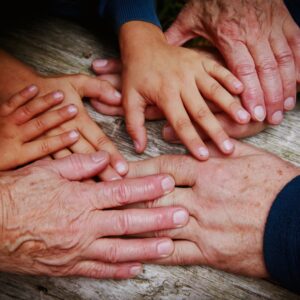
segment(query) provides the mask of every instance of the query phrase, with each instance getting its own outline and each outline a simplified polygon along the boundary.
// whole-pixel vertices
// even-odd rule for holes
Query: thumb
[[[198,35],[191,30],[193,29],[188,28],[186,23],[185,25],[185,23],[181,21],[181,17],[179,16],[174,22],[167,30],[165,33],[165,36],[169,44],[175,46],[180,46],[197,36]]]
[[[109,163],[109,154],[103,151],[99,151],[91,154],[73,154],[67,157],[47,162],[51,164],[51,165],[55,170],[58,173],[64,178],[70,180],[80,180],[89,179],[92,177],[97,175],[107,167]]]
[[[117,105],[121,105],[121,95],[119,91],[109,82],[107,80],[103,80],[85,75],[79,75],[75,80],[74,85],[81,97],[95,98],[99,101],[107,104],[116,106]]]

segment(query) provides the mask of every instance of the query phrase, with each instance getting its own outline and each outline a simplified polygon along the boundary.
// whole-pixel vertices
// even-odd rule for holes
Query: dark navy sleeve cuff
[[[105,1],[100,1],[99,12],[101,16],[112,20],[114,24],[115,29],[118,30],[125,23],[132,21],[142,21],[151,23],[159,27],[161,27],[156,11],[156,0],[107,0]]]
[[[300,175],[288,183],[278,195],[271,208],[267,221],[264,236],[264,256],[266,267],[272,278],[284,286],[293,291],[300,292]]]

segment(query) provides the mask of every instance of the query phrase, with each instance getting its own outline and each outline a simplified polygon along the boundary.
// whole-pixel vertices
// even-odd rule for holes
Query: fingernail
[[[261,106],[256,106],[254,110],[254,114],[256,119],[261,122],[262,121],[266,120],[265,119],[266,115],[265,109]]]
[[[52,95],[52,97],[56,100],[61,100],[64,96],[62,92],[58,91],[56,93],[55,91]]]
[[[189,216],[185,210],[178,210],[180,211],[176,211],[173,215],[173,221],[174,225],[177,225],[179,227],[183,226],[187,223]]]
[[[115,167],[116,167],[117,172],[121,175],[124,175],[127,171],[128,169],[126,164],[122,162],[118,162]]]
[[[30,86],[26,89],[30,92],[36,92],[37,90],[37,86],[36,85],[32,85]]]
[[[99,68],[104,67],[108,64],[108,60],[104,59],[97,59],[99,60],[95,60],[93,63],[93,66],[97,68],[97,67]]]
[[[121,93],[119,91],[115,91],[114,94],[115,97],[119,99],[122,97]]]
[[[168,176],[164,178],[161,182],[162,189],[166,192],[164,193],[169,193],[173,190],[175,186],[175,182],[173,178],[169,176]]]
[[[243,84],[241,82],[237,81],[235,81],[234,84],[235,88],[238,89],[239,89],[243,87]]]
[[[100,152],[96,152],[91,155],[91,159],[96,163],[98,163],[106,159],[107,157],[104,153],[106,152],[101,151]]]
[[[69,133],[69,137],[74,140],[78,138],[79,136],[79,135],[78,131],[74,130]]]
[[[229,140],[225,140],[223,143],[223,148],[225,152],[230,152],[232,151],[234,147],[233,143]]]
[[[284,109],[286,110],[290,110],[294,109],[295,105],[295,101],[293,97],[291,97],[287,98],[284,102]]]
[[[238,110],[237,114],[239,119],[242,121],[246,121],[250,119],[250,114],[246,111],[243,109],[239,109],[241,110]]]
[[[166,241],[159,243],[157,246],[157,250],[158,254],[162,257],[166,257],[170,255],[173,251],[174,247],[173,248],[173,243],[170,241]]]
[[[68,112],[71,114],[76,114],[78,111],[77,107],[74,105],[70,105],[68,108]]]
[[[142,273],[143,268],[141,267],[143,266],[135,266],[130,269],[130,274],[134,276],[136,276]]]
[[[207,148],[203,147],[200,147],[198,151],[200,156],[202,157],[206,157],[205,158],[209,156],[209,152]]]
[[[140,145],[138,141],[134,141],[134,146],[137,151],[140,151]]]
[[[278,124],[282,122],[283,118],[283,114],[282,111],[279,111],[275,112],[272,116],[272,121],[274,124]]]

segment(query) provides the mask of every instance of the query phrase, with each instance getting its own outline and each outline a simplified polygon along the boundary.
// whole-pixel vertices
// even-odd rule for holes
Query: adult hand
[[[151,209],[137,209],[115,210],[114,208],[130,203],[155,199],[174,189],[174,180],[168,175],[151,176],[138,179],[126,179],[112,182],[94,183],[79,182],[79,180],[88,179],[102,171],[109,163],[109,155],[103,151],[88,155],[75,154],[63,159],[39,161],[24,168],[15,171],[0,173],[0,194],[1,198],[0,207],[1,212],[0,217],[1,230],[0,241],[0,271],[39,275],[62,276],[85,276],[99,278],[126,278],[133,277],[141,272],[141,264],[137,262],[148,259],[155,259],[172,254],[173,248],[172,242],[169,238],[139,239],[134,240],[117,238],[119,236],[177,227],[185,225],[188,220],[188,213],[183,209],[179,207]]]
[[[263,239],[264,229],[269,210],[276,196],[284,186],[290,180],[300,174],[300,169],[271,154],[247,145],[237,142],[234,155],[225,159],[216,151],[214,153],[215,157],[206,162],[201,163],[187,156],[164,156],[134,163],[130,167],[129,176],[143,176],[152,174],[165,173],[171,174],[175,179],[177,186],[185,186],[185,188],[176,188],[174,192],[153,202],[146,203],[145,207],[161,207],[177,205],[182,205],[189,211],[191,216],[188,225],[181,229],[169,231],[156,232],[154,236],[167,236],[175,240],[175,251],[170,257],[156,262],[164,264],[200,264],[235,273],[252,276],[263,277],[267,275],[263,257]]]
[[[242,95],[243,104],[251,114],[254,120],[263,121],[265,117],[265,110],[267,110],[267,120],[272,124],[279,124],[283,118],[282,109],[289,110],[294,109],[296,98],[296,81],[300,82],[300,30],[292,18],[282,0],[259,0],[245,1],[237,0],[205,1],[190,0],[166,33],[169,43],[179,45],[196,36],[203,36],[213,43],[219,50],[225,59],[229,69],[244,83],[244,91]]]

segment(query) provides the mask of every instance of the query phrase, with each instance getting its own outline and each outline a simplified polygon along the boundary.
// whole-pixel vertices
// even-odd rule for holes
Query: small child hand
[[[79,133],[75,130],[71,130],[52,137],[38,138],[49,130],[58,126],[75,117],[78,112],[77,107],[73,105],[69,105],[59,108],[55,107],[62,102],[64,98],[63,93],[59,91],[47,94],[42,97],[36,97],[38,93],[38,89],[35,85],[31,85],[13,96],[6,101],[0,104],[0,170],[6,170],[11,169],[38,159],[58,151],[75,143],[79,138]],[[55,109],[52,111],[47,111],[51,108]]]
[[[141,22],[129,22],[121,27],[120,40],[123,66],[122,83],[123,102],[128,132],[134,141],[136,150],[140,152],[144,151],[147,139],[144,125],[145,117],[145,110],[148,105],[155,105],[162,111],[180,139],[194,156],[200,160],[206,160],[209,155],[207,148],[194,127],[193,122],[202,128],[224,154],[233,153],[234,145],[209,108],[204,99],[210,100],[233,118],[237,123],[244,124],[250,122],[250,115],[232,95],[241,93],[243,89],[241,82],[225,68],[215,61],[192,50],[168,45],[163,34],[156,26]]]

